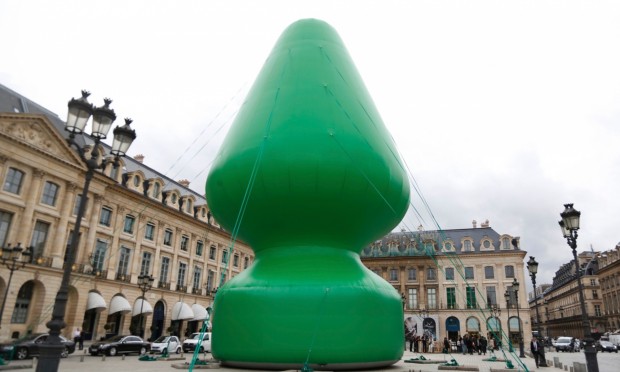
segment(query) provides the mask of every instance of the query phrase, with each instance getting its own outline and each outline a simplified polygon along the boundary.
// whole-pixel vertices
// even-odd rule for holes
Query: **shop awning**
[[[194,314],[192,310],[188,304],[178,301],[180,302],[175,303],[175,304],[172,309],[172,316],[171,318],[174,322],[174,320],[190,320],[194,318]]]
[[[191,308],[194,314],[194,317],[190,320],[195,321],[200,321],[204,320],[208,318],[208,314],[206,309],[204,306],[197,304],[192,304]]]
[[[117,295],[112,298],[109,310],[109,314],[114,314],[118,312],[127,313],[132,311],[132,307],[131,306],[125,297],[118,295]]]
[[[96,309],[97,311],[101,311],[107,308],[107,305],[105,301],[99,293],[92,291],[88,293],[88,296],[86,310]]]
[[[153,313],[153,309],[149,302],[142,298],[138,298],[135,302],[133,307],[132,314],[134,316],[142,314],[151,314]]]

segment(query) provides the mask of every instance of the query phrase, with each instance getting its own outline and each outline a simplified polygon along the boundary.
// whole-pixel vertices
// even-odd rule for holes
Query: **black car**
[[[597,350],[603,352],[613,352],[617,353],[619,349],[615,345],[608,341],[598,341],[596,347]]]
[[[1,346],[1,354],[7,359],[18,359],[22,360],[31,357],[40,355],[39,349],[39,345],[45,342],[48,337],[47,333],[30,334],[24,338],[16,340],[9,344],[5,344]],[[65,346],[60,357],[66,358],[70,354],[74,352],[76,347],[75,342],[60,336],[62,344]]]
[[[114,356],[118,354],[122,354],[137,353],[141,355],[147,353],[150,349],[150,344],[139,337],[131,335],[125,336],[117,335],[119,336],[114,336],[105,340],[93,343],[88,349],[90,354],[94,356],[101,354],[106,354],[110,356]]]

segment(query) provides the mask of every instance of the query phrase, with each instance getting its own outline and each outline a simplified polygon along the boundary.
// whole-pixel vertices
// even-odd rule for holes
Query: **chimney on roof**
[[[179,184],[186,188],[189,188],[190,182],[190,181],[186,179],[183,179],[178,181]]]
[[[488,228],[489,226],[489,221],[487,218],[484,223],[481,224],[481,228]]]
[[[138,154],[133,157],[133,159],[142,164],[145,157],[143,154]]]
[[[472,222],[473,228],[477,228],[477,221],[474,219]]]

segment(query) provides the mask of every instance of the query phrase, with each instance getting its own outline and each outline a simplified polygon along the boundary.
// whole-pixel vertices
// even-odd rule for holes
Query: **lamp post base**
[[[584,345],[584,351],[586,362],[588,372],[599,372],[597,357],[597,352],[594,345],[594,340],[588,338],[584,340],[585,347]]]
[[[36,368],[36,372],[55,372],[59,371],[60,355],[65,347],[63,344],[51,344],[43,343],[39,345],[39,357]]]
[[[519,357],[522,358],[526,358],[524,351],[524,344],[522,340],[520,340],[519,345],[519,353],[520,351]]]

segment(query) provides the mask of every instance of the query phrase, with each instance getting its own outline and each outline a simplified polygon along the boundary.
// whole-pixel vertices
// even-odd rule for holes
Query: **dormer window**
[[[176,204],[177,202],[177,195],[173,193],[171,196],[171,202],[172,204]]]
[[[471,240],[464,240],[463,243],[463,251],[469,252],[472,251],[472,244]]]
[[[139,176],[134,176],[133,182],[135,187],[139,187],[140,185],[140,181],[141,181]]]
[[[189,198],[188,200],[187,198],[185,208],[187,213],[192,213],[192,202]]]
[[[159,198],[159,197],[161,190],[159,183],[155,182],[153,185],[152,197],[155,198]]]

